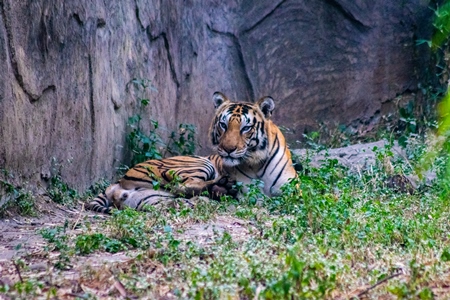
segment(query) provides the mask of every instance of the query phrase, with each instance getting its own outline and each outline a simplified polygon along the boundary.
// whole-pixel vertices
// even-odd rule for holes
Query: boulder
[[[128,84],[134,78],[150,80],[158,92],[146,91],[151,103],[141,114],[147,127],[149,118],[155,119],[170,132],[180,123],[191,123],[196,125],[202,154],[210,153],[207,131],[214,112],[211,97],[214,91],[222,91],[232,99],[251,101],[270,94],[277,101],[273,121],[292,130],[287,139],[293,142],[301,137],[303,132],[317,127],[320,122],[351,125],[360,124],[371,126],[383,114],[393,112],[392,100],[402,94],[414,98],[430,57],[426,46],[416,47],[415,40],[430,38],[432,12],[427,1],[340,0],[320,1],[217,1],[174,1],[128,1],[1,0],[0,5],[0,149],[0,167],[16,174],[16,178],[38,186],[59,169],[63,180],[82,190],[102,177],[111,179],[119,165],[130,161],[125,142],[128,118],[138,113],[137,97],[142,96]]]

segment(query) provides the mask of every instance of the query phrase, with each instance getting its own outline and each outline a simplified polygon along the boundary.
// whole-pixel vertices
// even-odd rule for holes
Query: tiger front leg
[[[224,176],[216,183],[211,186],[210,187],[210,197],[215,200],[219,200],[223,196],[230,196],[237,199],[238,191],[235,187],[236,185],[236,180],[231,179],[229,176]]]
[[[225,195],[231,196],[236,199],[237,194],[237,190],[234,189],[235,181],[230,179],[227,175],[216,179],[215,180],[205,181],[193,178],[191,178],[184,183],[185,192],[187,196],[194,196],[201,195],[205,192],[207,192],[209,197],[215,200],[220,200],[221,197]]]
[[[172,182],[165,187],[171,192],[176,195],[189,198],[201,195],[205,192],[209,192],[211,187],[218,182],[218,179],[206,181],[198,178],[191,177],[186,179],[183,183],[178,183]]]

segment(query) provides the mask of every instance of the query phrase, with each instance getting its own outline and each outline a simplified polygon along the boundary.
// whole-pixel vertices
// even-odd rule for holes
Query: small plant
[[[72,254],[69,247],[68,242],[69,238],[66,232],[68,225],[67,219],[63,227],[56,227],[43,229],[39,232],[46,241],[53,247],[49,249],[47,248],[48,251],[59,251],[60,253],[55,263],[55,267],[58,269],[65,270],[70,268],[70,257]]]
[[[249,205],[255,205],[259,202],[261,202],[267,199],[267,195],[266,197],[262,190],[264,187],[264,183],[263,181],[254,179],[250,184],[246,185],[246,190],[244,199],[248,202]]]
[[[438,7],[435,11],[435,19],[433,23],[434,29],[435,27],[435,32],[433,36],[431,41],[420,41],[420,43],[427,42],[430,47],[434,50],[436,50],[440,47],[446,42],[447,42],[450,35],[450,1],[444,1],[444,3]]]
[[[316,131],[314,131],[308,134],[303,134],[303,139],[304,137],[305,142],[308,146],[310,148],[314,150],[320,150],[324,149],[324,146],[319,143],[320,133]]]
[[[110,181],[103,179],[96,182],[91,186],[89,188],[83,195],[82,198],[88,199],[96,196],[100,193],[106,190],[106,189],[111,183]]]
[[[169,141],[167,145],[167,151],[172,155],[193,155],[195,152],[197,143],[195,140],[195,135],[196,129],[194,125],[190,124],[179,124],[178,131],[174,131],[170,134]]]
[[[288,251],[285,261],[285,270],[279,279],[269,284],[263,293],[265,299],[322,299],[326,298],[335,287],[337,274],[334,266],[328,266],[323,262],[319,260],[313,261],[305,259],[302,259],[295,249]]]
[[[163,148],[164,144],[158,132],[159,124],[157,121],[150,119],[150,125],[149,134],[146,134],[142,128],[142,115],[144,108],[150,104],[150,99],[146,97],[147,89],[157,91],[152,85],[150,80],[144,79],[133,79],[130,83],[140,92],[140,96],[137,97],[138,113],[132,116],[128,119],[128,125],[131,129],[131,130],[127,137],[127,142],[132,154],[132,165],[151,159],[161,159],[162,157],[161,149]]]
[[[111,219],[108,221],[107,226],[111,236],[124,244],[129,245],[135,248],[145,248],[149,246],[150,241],[147,237],[147,234],[151,232],[151,224],[149,224],[149,220],[146,215],[133,209],[127,208],[124,210],[117,210],[113,211]]]
[[[75,251],[80,254],[83,255],[89,254],[97,250],[101,249],[107,252],[114,253],[128,249],[123,243],[118,240],[109,238],[101,233],[95,233],[93,234],[89,234],[87,235],[83,234],[76,237],[75,242]]]
[[[0,193],[0,200],[3,198],[5,204],[0,208],[0,216],[4,215],[8,211],[17,211],[18,215],[29,216],[36,216],[36,207],[34,199],[32,193],[21,187],[18,187],[9,182],[10,181],[0,179],[0,192],[3,190],[5,192],[5,196]],[[11,175],[4,171],[3,172],[6,178]]]
[[[152,159],[160,159],[166,156],[166,154],[175,155],[193,155],[195,151],[197,143],[195,140],[195,126],[188,124],[179,124],[177,131],[172,131],[169,136],[167,142],[163,141],[161,131],[168,131],[167,129],[161,128],[158,121],[149,118],[149,128],[145,131],[142,125],[142,115],[144,110],[152,101],[146,96],[147,90],[157,91],[152,85],[150,80],[144,79],[134,79],[130,82],[141,94],[137,97],[138,113],[132,116],[128,120],[128,126],[132,129],[127,136],[128,146],[132,154],[131,164],[134,165],[141,162]]]
[[[75,246],[76,252],[81,254],[83,255],[91,253],[99,249],[101,245],[105,239],[104,235],[100,233],[94,233],[96,234],[84,235],[78,235],[75,241]]]
[[[0,284],[0,293],[13,295],[17,295],[18,297],[12,299],[31,299],[43,294],[42,290],[44,286],[43,282],[38,281],[31,279],[19,281],[10,286],[6,284]],[[47,297],[54,296],[54,289],[50,289],[47,294]]]
[[[61,174],[61,170],[63,165],[56,160],[56,158],[53,158],[53,175],[50,179],[49,185],[47,189],[47,193],[50,198],[55,202],[59,204],[69,205],[74,204],[76,200],[80,198],[80,196],[76,190],[71,188],[68,184],[63,181]]]

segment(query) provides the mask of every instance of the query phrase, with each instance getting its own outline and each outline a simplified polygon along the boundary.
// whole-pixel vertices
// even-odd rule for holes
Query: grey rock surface
[[[293,154],[298,157],[303,158],[307,157],[311,160],[310,164],[314,167],[318,167],[328,159],[337,159],[339,164],[348,168],[352,171],[359,171],[375,165],[377,161],[376,151],[384,148],[389,145],[387,141],[382,140],[376,142],[360,144],[357,144],[345,147],[323,150],[316,153],[306,149],[300,149],[292,150]],[[401,158],[406,158],[406,151],[395,142],[391,149],[395,159]]]
[[[377,153],[381,153],[389,144],[386,140],[381,140],[376,142],[351,145],[346,147],[336,148],[318,151],[314,151],[306,149],[299,149],[291,150],[295,161],[299,163],[306,158],[310,160],[310,166],[317,168],[324,164],[329,159],[336,159],[339,164],[349,169],[350,172],[361,172],[375,166],[376,164],[381,162],[377,158]],[[415,189],[422,183],[429,184],[436,178],[436,174],[435,170],[428,170],[423,175],[423,181],[419,179],[419,176],[414,173],[404,176]],[[393,155],[390,161],[403,161],[408,163],[408,157],[405,149],[399,146],[395,141],[393,145],[390,149]],[[395,176],[397,174],[392,173],[391,176]],[[384,170],[388,172],[389,174],[389,170]]]
[[[415,47],[415,40],[430,37],[432,12],[427,1],[340,0],[322,1],[232,1],[143,1],[96,1],[0,0],[0,168],[8,170],[36,186],[53,172],[52,158],[63,164],[61,177],[75,188],[85,188],[102,177],[112,178],[120,163],[130,161],[125,146],[127,118],[137,113],[135,91],[126,87],[132,78],[150,79],[158,92],[148,94],[152,102],[143,115],[158,120],[161,125],[171,130],[179,123],[191,123],[197,126],[203,154],[210,152],[207,131],[213,113],[211,94],[219,89],[233,99],[251,101],[270,94],[276,100],[275,123],[293,130],[288,140],[298,140],[304,131],[317,127],[319,122],[371,125],[382,114],[392,112],[392,99],[403,94],[415,98],[418,83],[430,61],[427,46]]]

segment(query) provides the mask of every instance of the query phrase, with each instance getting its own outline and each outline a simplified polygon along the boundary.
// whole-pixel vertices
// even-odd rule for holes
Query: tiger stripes
[[[111,185],[86,205],[86,209],[92,210],[96,212],[109,213],[112,208],[122,209],[128,207],[140,210],[144,210],[146,206],[154,206],[166,202],[170,202],[177,198],[188,198],[199,195],[207,191],[211,197],[218,197],[227,193],[227,189],[231,189],[231,185],[228,181],[226,172],[223,168],[221,156],[216,155],[212,155],[208,157],[192,156],[178,156],[157,160],[150,160],[137,164],[126,172],[124,176],[115,183]]]
[[[251,183],[255,179],[261,180],[264,184],[263,191],[267,196],[275,196],[281,193],[280,187],[297,176],[285,139],[279,128],[269,119],[275,107],[272,97],[263,97],[255,103],[246,102],[242,103],[231,102],[224,94],[217,92],[213,96],[213,100],[216,110],[215,116],[210,127],[210,137],[213,147],[222,159],[225,171],[229,174],[231,179],[247,184]]]

